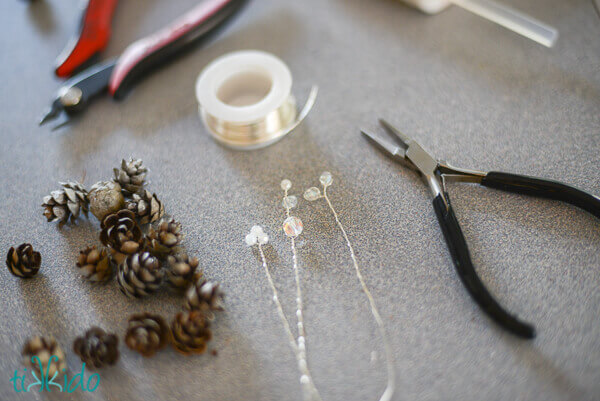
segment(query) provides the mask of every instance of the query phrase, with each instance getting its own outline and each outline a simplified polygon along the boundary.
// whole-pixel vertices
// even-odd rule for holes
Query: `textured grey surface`
[[[429,18],[392,1],[327,0],[283,1],[254,0],[219,38],[145,80],[124,102],[97,101],[83,118],[57,133],[34,125],[59,84],[52,77],[53,60],[76,27],[77,1],[4,1],[1,6],[0,125],[3,147],[0,171],[0,250],[28,240],[44,255],[40,276],[26,282],[0,272],[0,399],[88,399],[301,400],[296,365],[271,301],[270,290],[255,254],[242,241],[252,224],[261,223],[273,239],[267,252],[286,312],[294,316],[294,288],[290,252],[281,230],[280,179],[291,178],[295,195],[317,182],[320,171],[332,171],[335,181],[330,193],[354,244],[367,281],[379,305],[393,344],[398,386],[395,400],[593,400],[600,395],[600,221],[571,206],[457,183],[449,190],[479,274],[503,305],[536,325],[539,335],[533,342],[521,341],[500,330],[471,301],[455,273],[435,217],[428,191],[414,173],[395,164],[360,137],[359,127],[377,130],[376,117],[385,116],[440,157],[462,167],[514,172],[559,179],[596,194],[600,193],[600,21],[587,0],[504,0],[560,29],[561,38],[551,51],[455,8]],[[212,345],[220,354],[186,358],[169,349],[146,361],[123,347],[119,365],[101,372],[101,383],[95,393],[15,395],[8,378],[20,367],[20,347],[28,334],[53,334],[68,351],[75,336],[94,323],[123,335],[128,314],[144,310],[170,315],[179,308],[179,298],[165,293],[136,302],[122,296],[114,284],[96,287],[82,280],[74,266],[78,250],[95,242],[99,224],[92,218],[61,230],[45,222],[39,202],[61,179],[78,179],[86,170],[88,186],[108,176],[123,156],[141,156],[150,168],[150,186],[185,227],[187,248],[198,255],[208,277],[221,281],[227,295],[227,312],[219,316]],[[376,400],[385,385],[385,368],[376,331],[342,239],[324,203],[311,204],[301,201],[296,213],[306,223],[299,253],[306,301],[309,363],[324,400]],[[279,55],[292,68],[297,96],[302,99],[314,82],[322,88],[314,110],[299,130],[272,147],[248,153],[232,152],[213,143],[198,119],[193,89],[195,78],[204,65],[225,52],[248,48],[262,49]],[[126,1],[119,5],[114,22],[115,32],[105,56],[117,55],[130,42],[158,28],[194,5],[195,1]],[[71,351],[67,359],[73,373],[82,367]],[[374,349],[380,358],[369,362]]]

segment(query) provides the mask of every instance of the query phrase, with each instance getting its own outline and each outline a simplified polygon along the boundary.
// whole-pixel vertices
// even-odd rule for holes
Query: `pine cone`
[[[142,165],[143,161],[140,159],[136,159],[130,158],[127,163],[123,158],[120,169],[114,168],[114,180],[120,184],[124,193],[131,194],[139,192],[143,187],[147,169]]]
[[[8,252],[6,260],[6,264],[10,272],[14,275],[23,278],[30,278],[37,274],[40,268],[41,262],[41,256],[39,252],[35,252],[31,244],[25,243],[18,246],[17,248],[11,247]]]
[[[147,252],[143,252],[130,255],[118,266],[117,280],[122,292],[129,297],[139,297],[146,296],[158,289],[162,283],[164,273],[161,267],[159,260]]]
[[[138,194],[133,194],[131,201],[127,202],[126,206],[128,210],[132,211],[138,218],[140,224],[144,224],[153,223],[164,215],[164,205],[158,199],[155,194],[150,193],[147,189]]]
[[[114,334],[107,333],[99,327],[91,327],[85,334],[85,336],[76,338],[73,344],[73,351],[80,357],[81,361],[95,368],[101,368],[107,365],[114,365],[117,361],[119,357],[118,342],[118,337]]]
[[[147,237],[149,241],[148,250],[157,257],[163,258],[174,253],[177,247],[183,238],[181,224],[173,219],[169,220],[171,221],[161,220],[156,230],[152,227],[151,227]]]
[[[187,254],[181,254],[168,257],[168,267],[166,271],[166,280],[174,287],[180,289],[184,289],[193,283],[197,268],[199,264],[198,259],[194,257],[190,259]],[[199,272],[200,276],[203,273]]]
[[[103,244],[111,248],[114,257],[117,263],[121,263],[125,259],[126,255],[130,255],[137,252],[142,248],[144,238],[140,229],[136,222],[134,213],[128,210],[121,210],[115,214],[111,214],[102,221],[100,239]]]
[[[210,322],[202,312],[198,311],[186,311],[177,313],[171,325],[172,339],[172,343],[176,350],[184,354],[200,354],[206,351],[208,341],[212,339],[212,334],[209,328]]]
[[[24,364],[38,373],[38,378],[42,374],[47,375],[48,380],[52,379],[56,373],[62,375],[67,366],[64,352],[53,337],[45,337],[37,336],[28,340],[25,344],[22,350],[22,355],[24,358]],[[42,370],[40,373],[40,366]]]
[[[169,327],[161,316],[148,313],[132,315],[129,319],[127,331],[125,337],[125,343],[131,349],[138,352],[144,356],[149,357],[155,354],[155,352],[166,347],[171,338],[171,335]]]
[[[95,246],[91,246],[81,251],[76,266],[81,269],[83,276],[88,280],[97,282],[101,281],[105,281],[111,278],[112,276],[114,264],[105,247],[99,250]]]
[[[223,310],[223,299],[224,295],[219,288],[219,284],[208,281],[203,277],[199,275],[196,279],[193,285],[188,288],[184,305],[187,310],[199,310],[205,313],[209,313],[213,311],[219,311]]]
[[[48,222],[59,221],[59,226],[64,225],[70,218],[72,222],[79,217],[81,211],[87,216],[89,204],[88,193],[82,185],[76,182],[61,182],[63,189],[54,191],[43,199],[44,214]]]
[[[90,203],[90,211],[101,223],[107,215],[116,213],[124,207],[125,201],[122,193],[122,189],[118,182],[111,181],[99,181],[91,187],[88,196]]]

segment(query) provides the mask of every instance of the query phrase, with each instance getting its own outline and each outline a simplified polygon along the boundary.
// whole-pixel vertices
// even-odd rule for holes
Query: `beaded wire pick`
[[[301,372],[301,383],[303,388],[304,398],[308,400],[321,400],[309,370],[306,354],[306,334],[304,326],[303,305],[303,301],[298,263],[296,244],[296,238],[303,232],[303,224],[300,218],[291,215],[290,210],[296,207],[298,202],[296,196],[287,194],[292,186],[290,180],[284,179],[281,183],[281,189],[285,192],[281,203],[285,210],[285,219],[283,223],[283,230],[285,234],[289,239],[292,253],[292,263],[294,272],[296,287],[296,310],[298,334],[297,340],[298,350],[298,365]]]
[[[290,345],[296,357],[299,369],[301,373],[300,382],[302,386],[305,401],[321,401],[321,397],[313,383],[312,377],[308,368],[306,360],[306,350],[305,341],[303,336],[298,336],[298,341],[297,343],[279,299],[279,295],[268,266],[263,247],[270,239],[261,226],[256,225],[252,227],[250,232],[244,237],[247,247],[258,246],[262,264],[270,287],[272,292],[272,299],[275,304],[277,312],[286,333]]]
[[[376,305],[375,301],[364,280],[352,245],[347,234],[331,201],[327,194],[328,187],[332,185],[333,179],[330,172],[323,172],[319,178],[323,190],[322,194],[319,188],[315,187],[308,188],[304,193],[304,198],[311,202],[324,198],[328,206],[331,211],[339,229],[343,235],[351,257],[355,271],[363,292],[366,296],[370,305],[371,312],[379,330],[385,352],[387,369],[387,385],[385,390],[381,396],[379,401],[390,401],[395,390],[395,372],[393,356],[383,321]]]

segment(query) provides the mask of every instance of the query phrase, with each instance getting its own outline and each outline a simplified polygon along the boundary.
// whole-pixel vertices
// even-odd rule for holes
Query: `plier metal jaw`
[[[459,277],[471,296],[489,317],[505,329],[520,337],[530,339],[535,337],[535,330],[533,326],[523,321],[503,308],[488,291],[476,272],[472,263],[467,244],[451,205],[445,183],[453,181],[477,183],[484,186],[528,195],[564,201],[587,211],[600,219],[600,198],[568,185],[555,181],[501,172],[487,172],[457,168],[436,159],[415,141],[381,118],[380,123],[396,138],[396,142],[362,131],[364,135],[368,137],[398,160],[419,172],[434,196],[433,205],[435,211]]]
[[[84,111],[90,101],[94,98],[105,92],[107,88],[107,83],[113,71],[116,61],[111,59],[108,62],[94,66],[70,79],[59,88],[51,105],[39,122],[42,125],[52,120],[61,118],[53,130],[58,128],[69,122],[71,117]]]
[[[434,198],[440,196],[444,204],[448,207],[449,203],[446,192],[446,180],[453,181],[480,183],[485,175],[485,172],[457,168],[436,159],[418,143],[404,134],[385,120],[380,118],[381,125],[397,139],[398,143],[394,143],[364,131],[361,132],[410,168],[417,171],[428,185]]]

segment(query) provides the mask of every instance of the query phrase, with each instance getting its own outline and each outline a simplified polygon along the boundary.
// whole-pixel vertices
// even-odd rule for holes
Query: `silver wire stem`
[[[374,299],[364,280],[352,245],[345,229],[341,222],[337,213],[327,194],[327,185],[323,185],[323,197],[326,201],[344,238],[349,249],[355,272],[364,293],[368,299],[372,314],[379,330],[382,341],[385,354],[387,369],[387,385],[385,390],[378,401],[391,401],[396,386],[395,381],[395,370],[392,349],[388,339],[383,320],[379,312]]]

